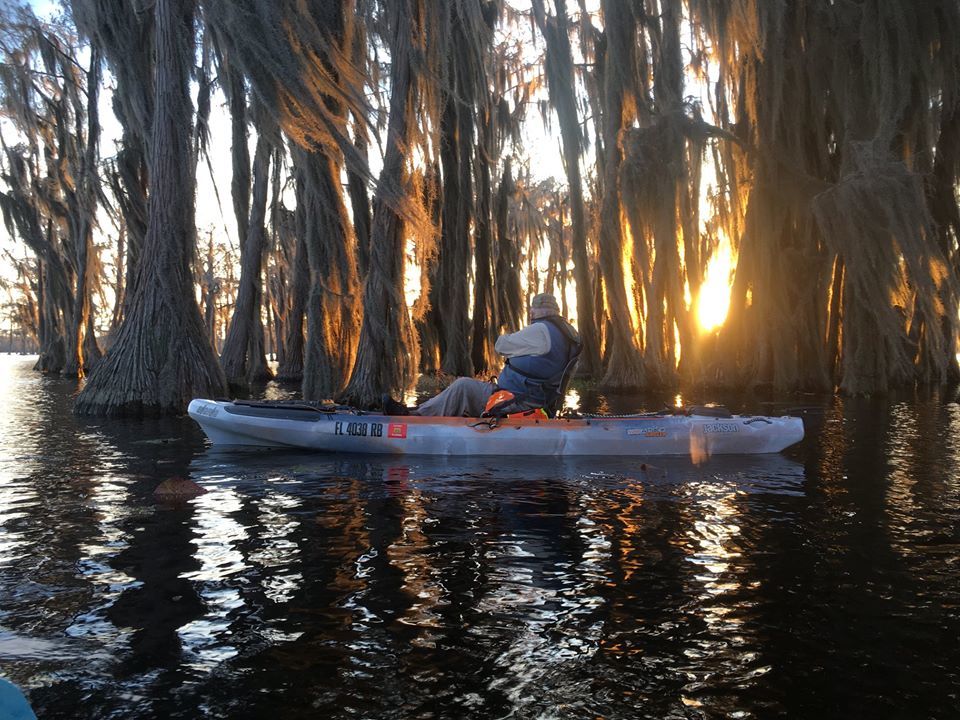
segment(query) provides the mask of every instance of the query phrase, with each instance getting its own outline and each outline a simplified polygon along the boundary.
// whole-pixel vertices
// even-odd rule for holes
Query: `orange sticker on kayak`
[[[388,430],[388,437],[392,438],[405,439],[407,436],[407,428],[406,424],[398,423],[390,423]]]

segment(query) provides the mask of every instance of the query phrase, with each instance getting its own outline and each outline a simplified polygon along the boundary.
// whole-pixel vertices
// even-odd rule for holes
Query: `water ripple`
[[[40,716],[49,718],[474,717],[738,718],[872,716],[953,717],[959,691],[960,594],[960,405],[936,398],[881,401],[825,400],[823,420],[790,456],[714,458],[697,466],[684,459],[456,459],[329,457],[297,453],[219,453],[206,450],[199,431],[186,419],[125,423],[75,418],[69,411],[75,384],[30,373],[28,364],[7,359],[0,373],[0,639],[2,673],[26,689]],[[184,502],[157,502],[152,489],[172,476],[189,477],[207,492]]]

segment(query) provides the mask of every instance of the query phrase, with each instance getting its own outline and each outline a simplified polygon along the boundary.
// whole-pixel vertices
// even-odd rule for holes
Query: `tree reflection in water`
[[[122,423],[78,420],[69,414],[69,384],[30,373],[10,385],[18,394],[0,414],[0,665],[44,718],[345,717],[527,717],[547,715],[624,717],[904,715],[947,718],[960,682],[957,647],[960,570],[954,562],[960,507],[960,415],[955,404],[938,400],[828,401],[822,423],[791,457],[712,458],[700,466],[683,459],[634,460],[466,459],[339,457],[284,453],[223,454],[204,450],[202,434],[188,421]],[[208,492],[179,505],[155,502],[156,484],[174,474],[191,478]]]

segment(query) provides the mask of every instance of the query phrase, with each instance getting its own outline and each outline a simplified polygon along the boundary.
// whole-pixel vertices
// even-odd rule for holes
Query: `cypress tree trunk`
[[[284,354],[278,368],[277,379],[290,382],[301,382],[303,378],[304,334],[304,323],[307,295],[309,291],[310,272],[305,239],[305,232],[301,229],[303,224],[299,219],[303,211],[298,207],[296,214],[298,218],[294,251],[290,272],[292,278],[289,290],[289,307],[286,318],[284,343]]]
[[[498,363],[491,334],[492,318],[495,314],[495,300],[493,296],[491,255],[492,245],[492,195],[490,159],[494,145],[492,120],[488,108],[481,111],[482,141],[477,150],[475,161],[478,168],[478,180],[475,225],[475,253],[472,358],[474,372],[478,374],[493,370]]]
[[[95,314],[92,310],[87,314],[86,327],[83,342],[82,353],[86,367],[92,368],[99,362],[103,355],[103,351],[101,349],[96,336],[96,329],[94,319]]]
[[[113,97],[113,109],[123,129],[114,171],[110,173],[109,180],[122,215],[127,235],[126,272],[125,287],[130,288],[139,264],[147,228],[148,144],[154,99],[154,13],[151,4],[144,0],[71,0],[71,7],[79,28],[91,38],[91,43],[98,46],[109,64],[117,84]],[[128,297],[125,293],[121,316],[126,310]]]
[[[629,104],[625,105],[625,77],[632,64],[632,46],[635,23],[630,10],[617,0],[603,0],[602,5],[607,43],[604,62],[604,91],[606,102],[603,131],[606,154],[603,172],[603,193],[600,212],[600,261],[612,331],[610,356],[602,384],[610,389],[638,388],[644,383],[641,354],[637,342],[637,330],[631,316],[624,270],[624,241],[621,214],[619,175],[622,153],[617,140],[621,129],[627,124],[624,114],[631,115]]]
[[[131,287],[129,311],[111,350],[97,366],[77,400],[75,411],[80,414],[135,416],[180,413],[192,397],[224,395],[227,384],[207,338],[194,292],[191,264],[195,243],[194,210],[194,180],[191,163],[189,74],[193,55],[193,0],[157,0],[155,7],[155,35],[157,58],[155,81],[155,113],[151,136],[151,180],[148,213],[148,230],[144,242],[144,253]]]
[[[837,42],[832,34],[808,33],[810,27],[830,27],[829,6],[779,6],[756,2],[750,11],[764,34],[760,45],[742,56],[740,72],[756,74],[744,90],[750,97],[738,99],[737,113],[748,118],[737,130],[762,151],[750,156],[752,188],[743,188],[734,203],[741,203],[748,192],[728,317],[718,336],[718,379],[723,385],[820,390],[832,387],[826,347],[830,284],[835,259],[817,228],[810,207],[815,194],[825,189],[836,171],[824,137],[841,147],[848,129],[867,126],[857,120],[848,126],[830,117],[833,103],[820,94],[818,87],[829,75],[815,70],[824,50]],[[853,70],[843,52],[826,66],[844,75]],[[849,75],[851,85],[861,85],[862,78]],[[837,95],[847,102],[847,90],[840,90]],[[727,162],[727,169],[734,177],[736,169]],[[789,101],[783,95],[789,89]]]
[[[564,160],[569,188],[574,275],[577,286],[577,325],[583,345],[579,369],[582,374],[592,377],[599,377],[602,371],[599,340],[597,328],[591,265],[587,245],[587,230],[582,178],[580,168],[581,138],[577,108],[572,54],[565,0],[555,0],[556,17],[547,17],[541,0],[535,0],[533,4],[535,16],[547,45],[546,69],[550,98],[559,119]]]
[[[246,252],[247,244],[248,224],[251,220],[250,211],[251,175],[248,141],[247,110],[246,96],[243,75],[227,62],[227,79],[226,86],[231,116],[231,133],[232,137],[231,152],[232,165],[231,192],[238,237],[238,246],[242,255]],[[231,378],[230,373],[225,369],[229,381]]]
[[[79,377],[91,369],[101,356],[95,335],[86,335],[88,328],[92,328],[92,288],[95,280],[90,258],[93,253],[93,226],[96,212],[98,179],[96,167],[100,132],[98,105],[101,65],[99,51],[94,47],[91,53],[90,68],[86,78],[87,92],[87,129],[83,156],[80,160],[77,188],[73,194],[71,225],[74,231],[74,241],[76,248],[76,282],[73,300],[73,309],[68,330],[65,364],[62,372],[64,376]]]
[[[126,290],[124,281],[125,277],[124,269],[126,261],[126,227],[125,223],[121,217],[118,231],[114,283],[114,304],[111,316],[109,335],[113,334],[119,325],[122,317],[123,298]]]
[[[147,152],[145,146],[133,132],[124,129],[116,160],[117,174],[111,177],[111,185],[124,218],[124,224],[127,229],[126,248],[126,274],[124,280],[124,288],[128,291],[132,284],[134,276],[139,264],[147,228],[147,205],[148,167]],[[124,292],[120,315],[121,321],[128,306],[129,292]]]
[[[127,229],[125,291],[120,316],[124,316],[128,307],[129,291],[140,262],[147,229],[147,189],[149,182],[149,174],[146,147],[136,133],[124,127],[121,139],[121,146],[117,155],[117,175],[111,178],[111,183]]]
[[[940,121],[939,133],[936,145],[935,160],[930,179],[928,191],[931,213],[936,227],[941,254],[948,260],[954,278],[960,278],[960,251],[952,240],[960,236],[960,206],[956,190],[957,178],[960,173],[960,89],[954,84],[952,91],[945,93]],[[949,374],[952,381],[960,380],[960,366],[954,353],[949,353]],[[943,330],[950,348],[957,346],[958,329],[954,322]],[[949,300],[943,297],[944,304]]]
[[[268,346],[267,341],[267,330],[260,316],[260,312],[263,307],[263,292],[262,287],[257,289],[255,303],[257,320],[253,326],[251,335],[248,345],[248,367],[246,379],[246,384],[265,382],[273,378],[274,374],[267,361]]]
[[[348,191],[350,199],[354,231],[356,238],[358,271],[360,278],[365,277],[369,263],[371,211],[367,187],[363,176],[351,168],[347,169],[348,184]],[[366,162],[367,154],[367,147],[366,140],[360,134],[358,129],[355,141],[358,153]]]
[[[419,247],[420,283],[420,294],[413,306],[413,319],[420,345],[420,372],[426,374],[436,374],[440,369],[440,328],[442,327],[441,310],[443,303],[437,292],[438,278],[438,258],[436,249],[421,243]],[[442,228],[442,202],[441,175],[437,160],[428,164],[424,176],[424,191],[425,201],[434,226]]]
[[[826,354],[831,390],[839,384],[842,374],[841,331],[843,320],[842,315],[844,279],[844,265],[841,257],[837,257],[833,263],[829,311],[827,329]]]
[[[415,29],[413,0],[398,0],[391,10],[393,14],[393,42],[391,64],[391,98],[384,163],[373,205],[370,266],[364,289],[364,314],[357,359],[343,398],[349,403],[364,407],[376,404],[382,392],[401,393],[414,379],[419,362],[417,341],[407,309],[404,294],[405,241],[404,222],[398,211],[405,175],[406,154],[413,121],[413,108],[416,86],[411,70]]]
[[[358,273],[360,278],[366,277],[369,263],[371,222],[371,206],[368,192],[366,172],[360,172],[354,163],[346,163],[351,212],[356,240]],[[371,70],[367,56],[369,43],[367,29],[362,19],[347,16],[343,23],[345,52],[352,56],[352,65],[363,75],[369,76]],[[363,113],[355,108],[348,113],[352,120],[353,140],[357,158],[362,162],[364,168],[368,167],[368,141],[366,121]],[[350,0],[342,5],[344,13],[364,15],[363,3],[356,0]]]
[[[217,348],[216,335],[216,297],[220,290],[219,283],[215,276],[215,268],[213,234],[212,232],[208,234],[205,261],[201,277],[201,310],[203,314],[206,334],[215,352]]]
[[[871,144],[850,148],[851,168],[841,181],[815,199],[814,212],[826,243],[844,259],[843,290],[843,353],[841,389],[848,394],[884,393],[895,387],[941,383],[947,380],[950,358],[956,351],[950,330],[955,324],[957,301],[957,281],[946,272],[946,260],[935,241],[933,224],[927,210],[920,178]]]
[[[66,354],[65,339],[66,332],[63,313],[57,298],[66,292],[66,282],[59,259],[48,253],[41,261],[43,284],[43,291],[41,299],[40,350],[39,357],[33,369],[43,372],[59,372],[64,367]]]
[[[323,153],[306,151],[296,147],[293,152],[298,182],[298,209],[302,204],[306,222],[304,235],[310,271],[309,292],[306,309],[307,329],[302,390],[305,399],[330,399],[342,390],[353,366],[359,331],[359,284],[356,271],[356,248],[340,179],[340,163]]]
[[[460,56],[453,53],[448,72],[452,86],[446,94],[441,120],[440,137],[440,157],[443,174],[442,199],[442,228],[437,264],[436,283],[431,286],[432,305],[443,309],[433,315],[438,325],[441,370],[457,376],[471,376],[473,372],[469,349],[469,288],[465,279],[468,275],[470,255],[469,229],[473,213],[473,193],[470,156],[472,151],[473,127],[468,111],[461,107],[460,78],[454,59]]]
[[[221,354],[221,364],[229,384],[241,386],[272,377],[263,352],[263,331],[261,315],[262,281],[262,268],[266,242],[264,222],[265,222],[271,148],[266,136],[262,132],[258,138],[254,162],[253,201],[246,231],[239,236],[247,240],[241,251],[241,270],[237,300]]]
[[[284,342],[287,323],[289,262],[289,226],[292,215],[281,203],[281,173],[285,151],[282,145],[274,150],[273,171],[271,184],[270,225],[264,287],[264,303],[267,314],[267,358],[276,362],[278,366],[285,361],[286,354]]]
[[[684,297],[685,268],[679,253],[681,238],[678,232],[685,227],[699,234],[699,229],[679,224],[679,204],[687,193],[686,118],[683,100],[683,66],[679,35],[679,19],[677,2],[665,3],[659,19],[645,24],[653,51],[653,97],[655,114],[641,122],[642,127],[624,132],[621,140],[624,156],[620,179],[622,199],[630,224],[637,277],[641,279],[642,294],[638,286],[638,305],[644,313],[644,374],[648,387],[673,388],[677,380],[677,330],[685,360],[696,356],[696,343]],[[684,255],[685,265],[696,267],[699,258],[695,246],[684,236],[692,251]],[[691,283],[691,293],[698,289]]]
[[[694,253],[684,253],[684,263],[680,258],[679,250],[682,242],[692,245],[685,229],[699,234],[699,228],[685,227],[677,222],[683,197],[687,197],[688,169],[696,164],[689,161],[687,153],[687,139],[683,132],[684,109],[683,66],[680,36],[680,2],[665,2],[660,19],[660,49],[654,69],[657,77],[654,87],[656,108],[666,128],[666,142],[663,148],[664,162],[669,168],[670,183],[665,183],[663,201],[658,209],[656,236],[655,281],[662,284],[665,317],[662,328],[664,349],[660,374],[671,385],[675,384],[678,352],[674,331],[676,330],[684,356],[689,360],[698,356],[696,335],[693,331],[693,322],[687,309],[684,296],[684,276],[692,280],[691,275],[685,272],[684,264],[696,266],[699,257]],[[699,286],[690,281],[691,292],[699,290]],[[654,293],[654,303],[659,304],[661,295]]]
[[[523,317],[522,294],[519,271],[520,255],[518,240],[509,230],[508,223],[509,205],[515,191],[512,175],[512,165],[508,157],[504,165],[495,201],[494,215],[497,246],[495,273],[495,284],[498,290],[497,316],[495,322],[495,329],[498,333],[507,332],[514,332],[520,329],[521,318]]]
[[[59,250],[60,244],[53,221],[42,217],[37,204],[38,188],[41,184],[30,178],[37,173],[16,148],[4,147],[8,162],[8,173],[3,176],[10,193],[0,192],[0,204],[7,227],[12,234],[15,228],[21,239],[38,257],[40,287],[38,291],[39,317],[39,357],[33,369],[44,372],[60,372],[64,366],[66,358],[67,319],[72,316],[72,300],[75,281]]]

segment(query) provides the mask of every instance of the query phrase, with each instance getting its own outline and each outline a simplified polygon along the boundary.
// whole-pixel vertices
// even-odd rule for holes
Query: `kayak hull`
[[[488,419],[469,418],[401,417],[369,413],[326,412],[293,406],[248,405],[223,401],[196,399],[189,404],[188,413],[200,425],[214,446],[296,448],[326,452],[459,456],[628,456],[683,455],[697,458],[727,454],[758,454],[778,452],[803,439],[803,421],[797,417],[667,415],[546,419],[506,419],[495,422]]]

